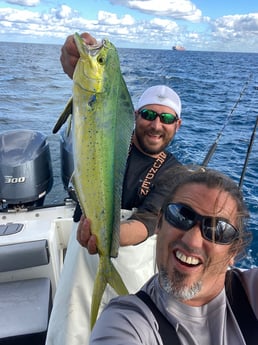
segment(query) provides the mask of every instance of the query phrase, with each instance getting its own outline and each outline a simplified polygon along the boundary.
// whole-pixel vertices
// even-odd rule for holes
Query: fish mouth
[[[101,48],[106,46],[106,40],[104,39],[101,41],[100,41],[93,45],[87,45],[85,42],[85,47],[88,54],[92,56],[93,56],[97,55],[99,51]]]

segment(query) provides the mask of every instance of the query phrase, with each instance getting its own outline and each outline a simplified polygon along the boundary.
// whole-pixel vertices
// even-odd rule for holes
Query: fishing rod
[[[211,146],[209,150],[202,163],[202,166],[207,166],[217,147],[219,141],[225,128],[229,121],[238,104],[239,103],[241,98],[244,93],[247,86],[251,79],[252,75],[251,73],[249,77],[243,87],[240,93],[238,98],[233,107],[228,115],[224,124],[221,130],[218,134],[217,137],[214,142]]]
[[[239,188],[241,189],[243,184],[243,180],[245,175],[245,172],[247,167],[248,161],[252,147],[255,136],[255,134],[258,122],[258,117],[257,115],[256,121],[252,134],[250,138],[249,144],[246,156],[244,165],[242,171],[241,177],[239,183]]]

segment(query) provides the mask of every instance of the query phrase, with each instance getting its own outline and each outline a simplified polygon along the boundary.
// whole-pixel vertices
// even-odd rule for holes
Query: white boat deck
[[[44,277],[50,278],[52,287],[52,294],[54,295],[63,265],[64,256],[67,246],[72,227],[72,220],[75,204],[71,201],[62,206],[46,207],[30,211],[13,211],[0,213],[0,222],[1,234],[5,229],[19,227],[22,229],[16,233],[10,234],[2,234],[0,237],[0,258],[2,252],[2,257],[6,260],[12,261],[17,263],[19,269],[15,270],[15,263],[12,270],[5,270],[3,260],[0,266],[0,282],[4,282],[37,278]],[[28,262],[28,256],[31,256],[31,261],[36,259],[30,251],[31,242],[46,240],[46,248],[49,259],[48,264],[43,264],[38,266],[31,262],[31,267],[25,267],[21,269],[22,262],[16,262],[19,259]],[[28,253],[23,256],[20,252],[27,244]],[[8,261],[6,266],[10,267]]]

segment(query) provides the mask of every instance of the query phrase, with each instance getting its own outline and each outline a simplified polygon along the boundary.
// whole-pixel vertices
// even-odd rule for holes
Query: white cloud
[[[76,31],[85,31],[85,27],[90,31],[96,28],[95,27],[96,22],[86,20],[80,17],[77,11],[75,11],[64,5],[58,8],[51,8],[48,13],[32,12],[34,11],[6,8],[0,8],[1,33],[3,36],[5,30],[8,37],[9,38],[13,36],[17,40],[20,35],[24,35],[23,41],[24,39],[26,42],[26,37],[42,37],[43,41],[48,43],[49,39],[53,40],[57,38],[63,42],[66,37]],[[2,29],[8,27],[8,30]]]
[[[7,0],[6,2],[11,4],[15,4],[15,5],[31,7],[36,6],[39,4],[40,4],[40,0]]]
[[[11,25],[15,25],[21,23],[34,22],[39,20],[40,15],[37,13],[32,12],[27,10],[21,10],[6,8],[1,8],[0,10],[0,14],[1,26],[3,22],[7,22]]]
[[[58,12],[58,17],[63,18],[67,18],[71,17],[71,16],[73,13],[72,9],[68,6],[66,5],[61,5],[60,9],[56,12]]]
[[[215,20],[214,22],[211,22],[211,27],[212,29],[210,42],[211,46],[215,49],[221,47],[222,50],[237,51],[241,50],[246,51],[258,51],[258,13],[249,13],[251,14],[237,15],[232,15],[224,16]]]
[[[149,44],[155,42],[155,48],[161,48],[158,45],[162,42],[163,46],[171,47],[171,38],[178,32],[179,28],[175,22],[168,19],[154,18],[150,20],[140,20],[136,21],[132,16],[126,15],[120,18],[114,13],[99,11],[98,18],[98,22],[95,28],[96,35],[100,38],[100,36],[108,36],[112,39],[114,43],[119,42],[128,45],[128,39],[139,47],[143,47]]]
[[[245,33],[251,35],[258,35],[258,13],[249,13],[251,14],[239,15],[233,15],[221,17],[214,21],[213,25],[214,31],[218,33],[222,33],[230,36],[230,35],[243,34]]]
[[[145,19],[136,19],[130,14],[120,15],[105,11],[99,11],[97,19],[91,20],[83,18],[79,12],[66,5],[62,5],[45,11],[31,11],[27,9],[0,8],[0,20],[1,24],[0,35],[0,39],[12,38],[25,41],[27,37],[37,42],[39,37],[42,42],[57,42],[62,44],[68,35],[70,35],[76,31],[80,33],[87,31],[97,38],[98,40],[107,37],[117,46],[136,47],[142,48],[171,49],[171,45],[178,44],[185,46],[187,50],[227,50],[236,51],[240,50],[251,51],[258,51],[258,13],[253,13],[245,15],[238,15],[221,17],[213,21],[209,18],[202,18],[202,22],[197,25],[195,22],[185,21],[178,22],[168,16],[152,16],[147,20],[148,16],[144,16]],[[167,5],[172,3],[172,1],[164,1]],[[150,3],[150,0],[141,1],[141,4],[145,2]],[[124,1],[127,5],[130,1]],[[251,38],[250,42],[247,39]]]
[[[129,8],[138,10],[142,13],[153,14],[153,15],[170,17],[176,19],[181,19],[198,22],[202,20],[202,14],[201,10],[197,8],[195,4],[188,0],[143,0],[145,1],[139,0],[110,0],[111,3],[117,5],[121,5]]]
[[[179,28],[176,22],[164,19],[157,18],[153,18],[155,19],[150,20],[150,24],[152,28],[155,28],[166,31],[171,32],[179,29]]]
[[[135,23],[135,21],[133,17],[127,14],[123,16],[120,18],[116,15],[118,14],[103,11],[99,11],[98,16],[98,20],[100,24],[109,25],[134,25]]]

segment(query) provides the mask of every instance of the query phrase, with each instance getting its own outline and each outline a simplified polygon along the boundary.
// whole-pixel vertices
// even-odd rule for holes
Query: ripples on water
[[[216,150],[209,163],[210,167],[215,168],[229,175],[237,182],[240,178],[250,138],[258,113],[258,79],[257,75],[258,59],[258,54],[210,52],[178,52],[166,50],[119,49],[122,71],[133,100],[136,107],[140,95],[147,87],[157,84],[165,84],[175,89],[182,98],[182,114],[183,124],[170,148],[183,163],[194,163],[201,164],[210,147],[214,142],[224,125],[236,102],[240,98],[240,93],[252,73],[252,77],[229,121],[223,131]],[[57,118],[62,111],[71,93],[72,82],[63,72],[59,61],[60,53],[60,46],[14,43],[1,43],[0,62],[0,131],[19,128],[38,130],[47,135],[50,145],[54,175],[54,186],[46,199],[46,203],[57,203],[62,201],[66,195],[63,188],[60,171],[59,136],[51,132]],[[247,267],[258,264],[258,187],[257,183],[258,167],[258,140],[256,135],[246,171],[243,188],[244,195],[251,212],[250,228],[255,236],[247,258],[242,262],[242,266]]]

